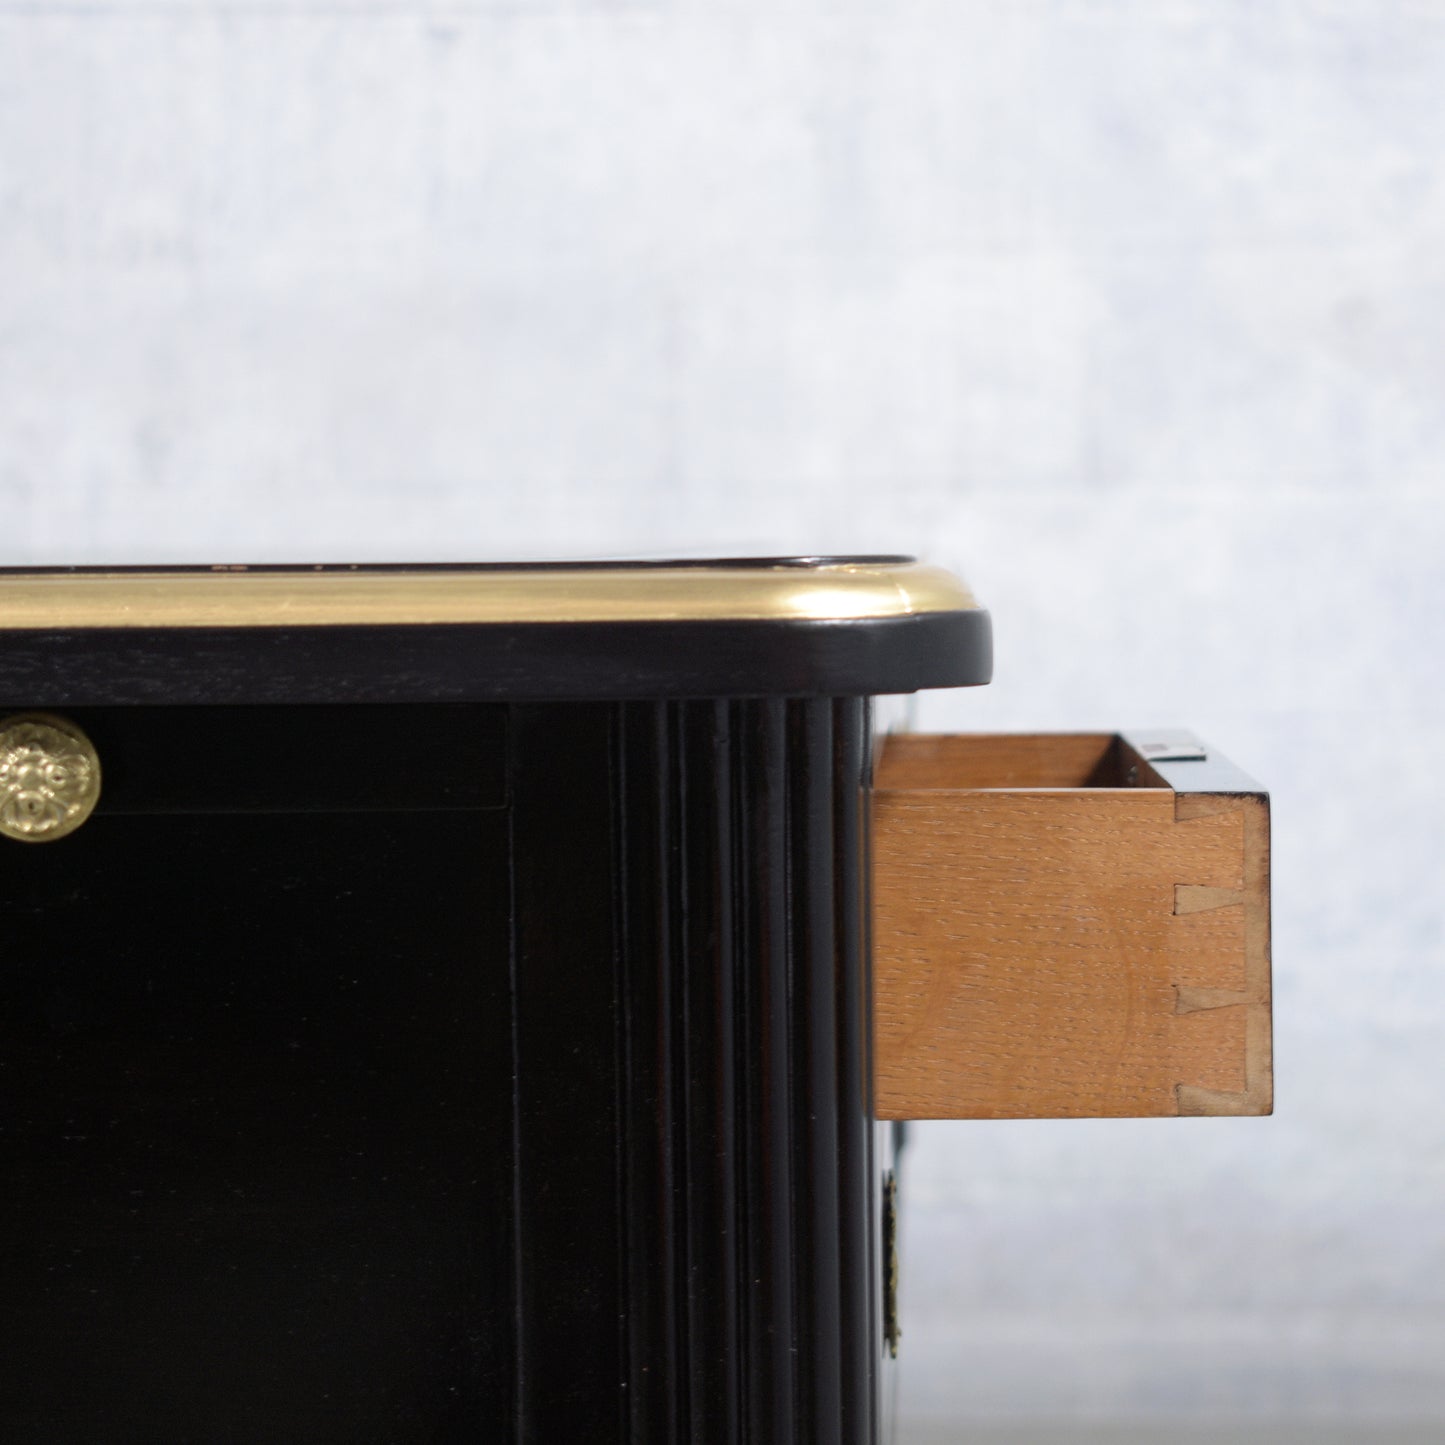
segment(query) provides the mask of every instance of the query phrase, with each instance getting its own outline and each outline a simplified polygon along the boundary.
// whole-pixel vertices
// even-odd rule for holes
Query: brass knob
[[[100,762],[92,742],[78,726],[62,717],[41,713],[23,713],[0,719],[0,835],[21,842],[50,842],[72,833],[89,818],[99,798],[101,786]]]

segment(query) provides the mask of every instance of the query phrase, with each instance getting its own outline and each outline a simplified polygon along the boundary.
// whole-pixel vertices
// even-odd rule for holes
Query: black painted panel
[[[350,815],[100,817],[60,844],[0,844],[0,1435],[15,1442],[473,1441],[512,1412],[511,1061],[506,812],[394,812]]]
[[[84,729],[100,754],[104,785],[98,810],[101,814],[403,812],[502,807],[507,799],[506,707],[447,704],[357,707],[346,705],[67,709],[66,714]]]

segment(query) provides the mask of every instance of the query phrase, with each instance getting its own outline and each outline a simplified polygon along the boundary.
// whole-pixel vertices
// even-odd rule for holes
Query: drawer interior
[[[1164,788],[1169,785],[1120,733],[1088,733],[1084,734],[896,734],[886,741],[876,778],[876,787],[895,789],[1001,790],[1006,789]]]

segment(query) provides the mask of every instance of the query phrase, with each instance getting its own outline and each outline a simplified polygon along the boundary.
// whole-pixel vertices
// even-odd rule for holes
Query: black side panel
[[[0,1440],[21,1445],[175,1445],[302,1441],[343,1445],[476,1442],[513,1414],[512,1096],[506,810],[437,809],[330,812],[339,779],[328,774],[314,812],[97,815],[70,839],[41,846],[0,842]],[[169,713],[90,720],[117,772],[143,776],[147,749],[127,760],[123,740],[149,720],[179,777],[206,780],[221,718],[191,734]],[[384,759],[400,735],[419,748],[457,725],[428,711],[352,708],[331,721],[350,732],[343,749]],[[473,716],[477,735],[501,747],[504,716]],[[229,718],[244,735],[244,709]]]
[[[876,1445],[880,1341],[865,914],[867,701],[825,698],[429,708],[85,714],[115,786],[111,806],[61,843],[0,848],[0,1439],[20,1445],[245,1445],[268,1440],[347,1444]],[[400,745],[437,760],[343,787],[326,758],[386,761]]]

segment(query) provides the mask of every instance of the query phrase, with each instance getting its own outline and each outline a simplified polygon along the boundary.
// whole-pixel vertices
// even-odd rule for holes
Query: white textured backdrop
[[[994,609],[1000,669],[992,689],[923,699],[921,723],[936,727],[1192,725],[1274,788],[1278,1114],[1272,1121],[935,1125],[916,1130],[908,1177],[904,1397],[914,1423],[1127,1422],[1330,1421],[1355,1438],[1394,1421],[1445,1437],[1445,637],[1445,3],[1417,0],[526,0],[0,1],[0,562],[436,558],[707,550],[912,550],[965,571]]]

